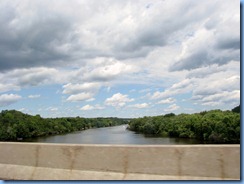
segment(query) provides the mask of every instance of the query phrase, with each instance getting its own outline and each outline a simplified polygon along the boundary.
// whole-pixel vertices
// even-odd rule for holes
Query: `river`
[[[103,128],[97,128],[80,131],[63,135],[59,135],[43,137],[33,138],[35,139],[23,140],[26,142],[55,143],[74,144],[140,144],[157,145],[161,144],[162,145],[189,144],[200,144],[200,141],[193,139],[175,138],[159,137],[147,136],[142,134],[138,134],[132,131],[127,130],[126,127],[128,125],[122,125],[120,126],[109,127]]]

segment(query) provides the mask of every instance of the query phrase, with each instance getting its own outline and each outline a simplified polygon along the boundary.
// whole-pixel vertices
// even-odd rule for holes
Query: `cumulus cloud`
[[[132,65],[123,63],[115,59],[111,58],[97,58],[90,63],[92,64],[88,63],[87,66],[88,67],[83,68],[80,73],[80,75],[82,75],[83,80],[92,81],[101,81],[99,82],[106,81],[110,81],[114,79],[120,75],[126,74],[128,73],[135,72],[137,69],[134,67]]]
[[[173,112],[179,109],[181,107],[177,106],[179,105],[173,104],[169,106],[165,109],[163,110],[166,112]]]
[[[86,105],[80,108],[80,110],[84,111],[95,110],[101,110],[105,108],[106,107],[99,106],[101,105],[96,104],[95,106],[90,105]]]
[[[206,83],[198,84],[196,84],[196,88],[193,91],[193,95],[207,95],[214,94],[219,92],[228,91],[233,91],[237,89],[239,89],[240,83],[240,76],[235,76],[237,75],[231,76],[226,76],[224,79],[224,73],[221,75],[221,73],[217,74],[215,74],[210,76],[205,79]],[[196,80],[195,83],[200,82],[199,80]],[[218,80],[221,78],[219,77],[223,77],[222,80]]]
[[[28,98],[32,99],[36,98],[40,98],[41,95],[29,95]]]
[[[81,108],[79,109],[85,111],[89,110],[93,110],[94,108],[94,107],[90,105],[86,105]]]
[[[95,100],[95,98],[89,98],[91,99],[87,99],[86,102],[90,102]]]
[[[63,85],[63,94],[68,94],[72,95],[66,100],[70,101],[87,100],[92,100],[94,95],[97,93],[102,86],[106,86],[117,77],[122,77],[120,76],[129,72],[134,71],[133,67],[129,65],[124,64],[114,59],[97,58],[94,60],[90,62],[92,63],[87,63],[87,65],[80,69],[79,69],[69,76],[69,77],[72,82],[67,84]],[[75,83],[75,82],[79,82],[80,83]]]
[[[25,108],[22,108],[17,110],[20,111],[24,113],[30,113],[30,110],[29,110]]]
[[[9,1],[4,0],[0,1],[0,21],[1,25],[0,30],[0,93],[7,93],[11,94],[17,91],[27,90],[35,86],[42,87],[53,85],[66,102],[84,101],[88,102],[101,100],[100,89],[108,89],[106,93],[117,93],[103,101],[105,105],[116,107],[124,107],[128,103],[142,98],[141,93],[148,93],[147,98],[152,101],[144,103],[135,102],[135,108],[145,107],[151,103],[172,105],[171,109],[176,108],[175,102],[183,95],[187,99],[184,103],[197,103],[205,106],[218,107],[230,106],[229,102],[233,100],[232,104],[238,104],[238,89],[240,92],[240,1],[234,0],[230,3],[226,1],[216,0],[208,0],[199,2],[194,0],[173,0],[169,1],[159,0],[151,1],[147,0],[133,1],[129,0],[117,1],[111,0],[98,2],[94,0],[85,1],[75,0],[69,1],[61,0],[57,2],[44,0],[40,1],[24,0]],[[134,100],[122,94],[122,84],[124,93],[134,88],[138,93]],[[94,109],[95,105],[85,107]],[[227,95],[234,96],[232,99]]]
[[[5,92],[12,90],[20,90],[20,87],[14,84],[5,84],[1,83],[3,84],[0,83],[0,93]]]
[[[22,97],[16,94],[4,94],[0,95],[0,107],[2,107],[10,105],[17,102],[18,101],[22,98]]]
[[[17,69],[10,71],[2,73],[0,73],[0,90],[5,91],[15,90],[19,90],[25,87],[28,87],[42,85],[58,83],[58,82],[62,81],[62,73],[55,69],[51,68],[41,67],[37,67],[39,68],[23,69]]]
[[[191,94],[191,100],[196,103],[202,105],[206,106],[208,105],[217,107],[220,105],[229,105],[234,106],[240,104],[240,95],[237,93],[240,92],[240,76],[239,71],[240,63],[236,61],[231,62],[221,66],[213,65],[191,70],[186,77],[162,91],[157,91],[151,94],[146,95],[153,100],[161,100],[156,103],[161,104],[174,103],[175,101],[172,96],[187,94]]]
[[[174,103],[176,100],[172,98],[166,98],[168,99],[161,100],[158,102],[156,103],[159,104],[167,104]]]
[[[50,107],[46,108],[47,111],[56,112],[59,110],[57,107]]]
[[[240,90],[236,90],[232,91],[227,91],[217,92],[213,94],[209,95],[203,95],[195,96],[195,101],[199,104],[201,104],[205,106],[217,107],[222,105],[224,106],[229,105],[234,107],[240,104]]]
[[[227,91],[217,92],[213,94],[207,95],[201,95],[195,96],[193,97],[196,102],[205,106],[212,106],[227,105],[227,104],[233,106],[233,107],[236,106],[240,104],[240,90],[236,90],[232,91]]]
[[[53,107],[55,108],[50,108],[50,111],[58,111],[58,108],[57,108]]]
[[[172,85],[171,87],[167,89],[162,92],[158,91],[154,92],[151,96],[149,93],[150,98],[154,100],[159,99],[166,98],[174,95],[183,94],[188,92],[192,90],[193,86],[193,85],[192,81],[188,79],[185,79],[181,81]]]
[[[23,76],[19,78],[18,83],[20,84],[18,85],[24,86],[29,85],[34,86],[50,82],[48,81],[51,77],[53,72],[55,72],[55,70],[50,69],[38,70],[35,69],[30,72],[29,70],[24,73],[25,72],[19,72],[23,74]],[[17,75],[19,75],[18,73]]]
[[[147,103],[142,103],[138,104],[131,105],[128,107],[138,108],[139,109],[148,108],[149,106],[149,104]]]
[[[224,11],[226,12],[221,16],[216,13],[212,12],[209,17],[210,18],[205,17],[205,19],[199,27],[193,33],[190,37],[182,42],[182,46],[183,48],[181,53],[174,63],[171,65],[170,69],[171,71],[196,69],[197,68],[214,64],[222,65],[230,62],[233,60],[240,61],[240,8],[236,9],[239,5],[239,1],[234,1],[230,4],[220,4],[218,8],[219,11]],[[229,9],[228,13],[224,10]]]
[[[135,2],[128,0],[122,2],[114,1],[106,1],[98,3],[94,1],[72,1],[72,3],[64,1],[55,2],[45,1],[34,1],[25,0],[12,2],[2,1],[0,5],[0,21],[3,26],[0,29],[1,35],[0,39],[1,41],[0,66],[1,70],[7,70],[13,68],[25,68],[41,66],[64,66],[68,64],[72,64],[74,61],[100,57],[111,57],[119,60],[146,56],[156,47],[162,47],[170,43],[172,38],[176,36],[181,38],[182,30],[187,31],[191,28],[195,28],[201,24],[211,30],[216,31],[216,40],[222,40],[232,27],[224,26],[230,24],[237,29],[238,17],[239,13],[235,6],[240,1],[235,1],[230,5],[216,0],[213,4],[211,1],[197,2],[190,0],[185,0],[183,3],[175,0],[169,2],[159,0],[155,1],[148,7],[149,1],[141,1]],[[230,37],[222,44],[217,48],[229,48],[238,45],[238,32],[234,38]],[[212,22],[207,17],[211,18],[226,9],[228,6],[228,11],[222,19],[218,20],[219,24],[214,27]],[[176,19],[172,22],[172,17],[181,17],[181,19]]]
[[[215,73],[207,74],[204,78],[200,78],[197,76],[202,75],[201,71],[197,70],[198,74],[196,74],[196,72],[188,76],[191,76],[191,81],[195,81],[195,87],[193,91],[193,96],[201,95],[205,96],[206,95],[210,95],[215,94],[221,92],[227,91],[231,92],[232,91],[239,90],[240,88],[240,75],[239,71],[240,67],[240,63],[238,62],[232,62],[218,68],[218,71],[214,72]],[[209,69],[210,71],[214,70],[210,68],[202,68],[202,73],[205,73],[205,70]],[[215,66],[212,67],[215,68]]]
[[[90,83],[74,84],[69,83],[63,86],[64,90],[63,89],[63,94],[75,94],[86,91],[93,91],[99,89],[100,85],[99,83]]]
[[[126,59],[141,58],[147,56],[157,49],[171,45],[170,49],[174,48],[173,42],[181,42],[182,49],[181,56],[177,59],[172,58],[170,62],[175,61],[171,69],[176,70],[195,68],[208,62],[221,62],[217,59],[222,58],[223,63],[228,62],[232,57],[238,60],[238,42],[240,38],[239,28],[238,30],[240,16],[239,12],[239,1],[234,1],[230,4],[219,1],[205,1],[200,3],[193,0],[185,0],[183,3],[175,0],[169,2],[165,1],[157,0],[152,3],[147,1],[142,1],[134,2],[127,0],[122,2],[114,1],[99,2],[91,1],[86,1],[82,2],[76,1],[69,2],[63,1],[58,2],[40,1],[36,2],[26,0],[10,2],[2,1],[0,5],[1,11],[0,21],[3,25],[0,30],[1,36],[0,70],[7,70],[13,68],[29,68],[42,66],[49,67],[54,67],[77,66],[77,62],[81,65],[85,65],[87,60],[91,60],[99,58],[122,60]],[[116,62],[116,63],[89,71],[88,75],[82,76],[94,80],[108,80],[108,78],[121,74],[121,71],[130,70],[130,66],[126,65],[122,62]],[[237,52],[229,52],[228,49],[236,48]],[[181,19],[176,19],[172,22],[172,17],[181,17]],[[222,16],[218,16],[220,11]],[[157,73],[159,68],[153,73]]]
[[[108,56],[118,58],[145,55],[148,49],[143,50],[138,53],[133,53],[137,50],[142,50],[134,48],[142,48],[141,44],[152,45],[152,43],[148,43],[151,39],[147,38],[151,31],[155,31],[155,29],[147,31],[140,36],[142,38],[134,38],[134,34],[143,27],[137,25],[140,17],[144,10],[144,2],[139,2],[140,11],[134,12],[133,10],[138,9],[138,3],[130,3],[128,0],[123,3],[110,1],[111,2],[100,2],[88,1],[80,3],[79,1],[65,2],[66,1],[58,2],[41,1],[35,2],[25,0],[21,2],[17,1],[10,3],[5,1],[1,2],[0,8],[1,16],[0,21],[3,26],[0,28],[1,36],[1,41],[0,66],[1,70],[7,70],[13,68],[25,68],[41,66],[46,66],[65,65],[73,61],[80,59],[84,59],[95,58],[99,56]],[[119,45],[124,45],[126,52],[121,53]],[[134,16],[135,20],[131,17]]]
[[[90,99],[94,96],[93,95],[92,93],[87,93],[83,92],[85,93],[80,93],[72,95],[70,95],[67,99],[67,101],[75,102],[76,101],[82,101]]]
[[[105,105],[107,105],[115,107],[121,107],[125,106],[127,102],[131,102],[135,100],[132,98],[128,98],[128,95],[124,95],[120,93],[117,93],[115,94],[111,97],[106,99],[105,101]]]
[[[230,92],[226,91],[219,93],[207,96],[202,99],[203,102],[215,101],[224,102],[222,101],[230,102],[235,100],[239,100],[240,98],[240,92],[239,90],[235,90]]]

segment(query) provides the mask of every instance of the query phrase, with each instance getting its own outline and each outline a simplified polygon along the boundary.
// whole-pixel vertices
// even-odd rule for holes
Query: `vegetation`
[[[209,143],[240,143],[240,105],[230,111],[213,110],[192,114],[182,114],[176,115],[172,113],[160,116],[152,117],[146,117],[134,119],[130,121],[129,125],[129,129],[138,133],[151,134],[159,136],[171,137],[188,138],[193,138]]]
[[[140,133],[149,134],[158,136],[186,138],[192,138],[200,140],[207,143],[240,143],[240,106],[238,106],[229,111],[214,110],[191,114],[182,114],[176,115],[172,113],[164,115],[152,117],[147,117],[131,119],[111,118],[84,118],[80,117],[52,118],[43,118],[39,115],[32,116],[15,110],[5,110],[0,113],[0,141],[6,141],[38,137],[41,136],[64,134],[76,131],[79,131],[91,128],[96,128],[120,125],[129,123],[128,129]]]
[[[78,117],[70,118],[72,117],[64,118],[43,118],[39,115],[33,116],[26,114],[20,112],[15,110],[5,110],[0,113],[0,140],[3,141],[15,140],[28,138],[32,138],[41,136],[52,135],[63,134],[71,132],[83,130],[91,128],[96,128],[112,126],[124,124],[128,123],[128,119],[110,118],[86,118]]]

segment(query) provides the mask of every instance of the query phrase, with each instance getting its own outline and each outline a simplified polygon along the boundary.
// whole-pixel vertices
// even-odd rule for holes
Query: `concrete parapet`
[[[240,145],[91,145],[69,144],[20,143],[19,143],[0,142],[0,178],[7,180],[99,180],[193,180],[240,180]]]

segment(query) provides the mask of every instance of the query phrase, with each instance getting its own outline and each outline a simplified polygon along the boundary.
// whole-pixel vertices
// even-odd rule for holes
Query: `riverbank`
[[[185,138],[192,138],[197,139],[203,142],[212,143],[240,144],[240,113],[233,110],[231,111],[212,110],[198,113],[190,114],[182,114],[176,115],[172,113],[160,116],[150,117],[136,118],[130,121],[128,129],[139,133],[155,135],[164,137]]]
[[[128,123],[128,119],[116,118],[112,117],[104,118],[93,118],[73,117],[51,118],[43,118],[39,115],[32,116],[15,110],[5,110],[0,113],[0,141],[16,141],[25,139],[45,136],[52,135],[59,135],[73,132],[80,131],[96,127],[97,128],[114,126]]]

